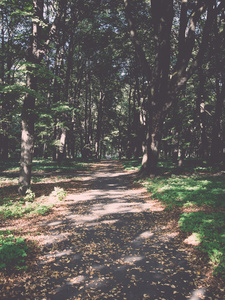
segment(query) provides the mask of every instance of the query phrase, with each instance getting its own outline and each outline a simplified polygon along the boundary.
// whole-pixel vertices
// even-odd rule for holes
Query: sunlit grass
[[[8,200],[7,203],[4,198],[3,200],[5,203],[0,204],[0,216],[5,219],[15,218],[19,218],[30,215],[43,215],[49,212],[53,205],[52,204],[36,203],[24,203],[24,201],[23,200],[17,201]]]
[[[78,160],[77,161],[70,159],[65,159],[60,165],[55,161],[50,160],[52,159],[42,159],[34,158],[32,164],[32,171],[47,172],[53,172],[70,171],[74,171],[87,170],[89,164],[85,162]],[[19,170],[20,165],[19,160],[8,160],[6,161],[1,161],[0,164],[0,171],[9,171],[7,172],[13,171],[18,172]]]
[[[220,273],[225,276],[225,212],[218,212],[209,214],[202,211],[197,212],[183,213],[180,218],[179,223],[181,229],[186,232],[194,232],[198,234],[201,244],[198,246],[200,250],[207,254],[213,267],[214,267],[215,273]]]
[[[180,207],[181,209],[194,208],[198,211],[185,212],[180,215],[179,225],[181,230],[190,234],[195,234],[198,236],[200,243],[198,247],[202,252],[206,254],[209,260],[213,266],[216,273],[225,276],[225,180],[224,175],[219,175],[215,176],[216,172],[220,171],[218,166],[208,166],[204,164],[200,166],[196,166],[196,161],[186,161],[183,168],[179,169],[170,161],[163,161],[159,162],[159,176],[153,179],[147,179],[141,180],[151,194],[151,198],[160,200],[166,205],[166,209],[171,210],[175,207]],[[124,162],[124,167],[129,169],[136,168],[140,168],[137,161]]]
[[[191,203],[198,206],[207,205],[205,206],[220,207],[225,207],[225,186],[223,177],[221,178],[216,178],[212,176],[193,175],[189,176],[183,175],[174,175],[170,177],[158,177],[152,180],[145,180],[149,192],[151,192],[153,199],[157,199],[162,201],[169,206],[175,205],[180,206],[187,205],[187,203]]]

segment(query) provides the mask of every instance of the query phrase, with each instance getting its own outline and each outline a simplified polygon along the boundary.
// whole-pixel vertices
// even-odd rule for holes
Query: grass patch
[[[54,172],[71,171],[75,172],[76,171],[87,170],[89,164],[80,160],[75,161],[71,159],[65,159],[60,165],[55,161],[50,160],[52,159],[42,159],[34,158],[32,164],[32,171],[47,172]],[[19,172],[20,164],[18,160],[8,160],[6,161],[1,161],[0,164],[0,172],[6,171],[10,172],[11,171],[15,171]]]
[[[49,196],[54,198],[54,202],[48,203],[48,196],[42,196],[41,202],[39,202],[35,201],[35,193],[33,193],[31,189],[28,189],[26,196],[23,198],[21,198],[17,201],[9,200],[9,198],[4,198],[1,203],[0,208],[0,217],[1,215],[4,219],[17,218],[21,218],[25,216],[39,215],[43,215],[47,214],[54,205],[65,198],[67,194],[64,190],[63,188],[56,187],[55,186],[53,191]]]
[[[29,215],[34,214],[41,215],[45,214],[49,212],[52,206],[53,205],[45,205],[38,203],[25,203],[22,201],[9,201],[0,206],[0,216],[1,216],[5,219],[16,218],[20,218],[26,216],[24,215]]]
[[[88,169],[88,163],[87,163],[80,161],[73,161],[75,160],[68,159],[64,161],[59,165],[55,162],[51,160],[43,159],[45,160],[39,159],[34,159],[32,165],[32,171],[36,171],[53,172],[63,172],[61,171],[72,172],[86,170]]]
[[[207,254],[210,261],[214,268],[214,272],[215,274],[219,273],[225,275],[225,213],[221,212],[214,213],[208,214],[202,211],[198,211],[200,212],[183,213],[179,221],[180,228],[184,231],[187,232],[197,233],[201,243],[198,247],[200,250]]]
[[[185,175],[173,175],[170,177],[166,177],[160,176],[152,180],[147,180],[147,185],[148,191],[152,193],[152,198],[157,199],[162,201],[169,206],[187,206],[196,205],[200,207],[204,205],[214,207],[225,207],[225,188],[224,179],[222,175],[220,178],[216,177],[207,175],[206,176],[194,175],[189,176]]]
[[[2,161],[1,159],[0,164],[0,169],[1,173],[3,171],[10,171],[17,170],[18,172],[19,168],[19,160],[7,159],[9,160],[4,161],[6,160]]]
[[[216,172],[221,171],[218,166],[212,167],[205,164],[198,165],[196,160],[187,160],[184,164],[183,168],[178,168],[170,161],[159,161],[159,176],[153,179],[144,179],[143,183],[151,194],[151,198],[160,200],[166,205],[166,209],[170,210],[177,206],[184,210],[190,207],[190,212],[186,212],[180,215],[179,225],[182,231],[192,234],[196,234],[200,242],[198,249],[207,256],[214,269],[214,274],[219,274],[225,277],[225,179],[225,175],[214,176]],[[131,160],[123,162],[125,169],[140,168],[140,161]],[[193,207],[198,211],[191,210]]]
[[[29,248],[27,244],[25,239],[21,237],[16,237],[8,230],[4,231],[0,231],[0,270],[6,270],[11,269],[24,270],[27,268],[25,264],[25,259],[29,250]]]
[[[132,160],[122,160],[123,166],[126,170],[140,170],[141,166],[141,159],[134,159]]]
[[[14,172],[19,170],[19,162],[15,160],[9,160],[5,162],[1,162],[0,167],[0,171],[5,171],[0,178],[1,183],[0,190],[0,217],[7,219],[10,218],[21,218],[30,214],[34,214],[43,215],[49,212],[52,207],[52,204],[46,204],[46,201],[36,201],[34,193],[30,190],[24,198],[20,198],[18,194],[18,174]],[[60,181],[60,185],[64,185],[64,180],[66,183],[68,178],[72,180],[73,178],[78,179],[70,173],[80,170],[87,170],[89,164],[81,161],[65,160],[59,167],[56,162],[49,160],[34,159],[32,169],[41,173],[34,173],[32,177],[32,183],[31,188],[35,190],[40,197],[42,194],[49,195],[52,191],[56,193],[55,202],[65,197],[66,192],[56,186]],[[57,172],[63,172],[68,173],[68,175],[59,176]],[[43,174],[43,172],[55,172],[57,173],[52,175],[50,174]],[[38,187],[38,183],[44,183],[42,186]],[[48,196],[43,197],[48,198]]]

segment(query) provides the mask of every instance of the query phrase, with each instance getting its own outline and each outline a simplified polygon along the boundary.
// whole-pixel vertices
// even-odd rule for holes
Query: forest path
[[[189,299],[193,300],[204,299],[216,299],[215,297],[211,298],[206,289],[200,287],[203,277],[191,268],[185,251],[176,240],[178,233],[168,222],[168,212],[164,212],[164,208],[159,202],[150,199],[150,195],[140,186],[132,184],[132,173],[124,171],[120,162],[116,161],[102,161],[81,178],[86,190],[67,195],[65,203],[58,206],[58,213],[52,218],[47,218],[38,224],[42,233],[40,237],[42,248],[37,269],[29,279],[17,290],[20,291],[21,299],[68,299],[132,299],[136,300],[143,299],[164,299],[168,300],[177,299]]]

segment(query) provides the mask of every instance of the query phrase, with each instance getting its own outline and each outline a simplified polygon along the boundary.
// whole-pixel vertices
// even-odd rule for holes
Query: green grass
[[[0,231],[0,270],[4,270],[13,269],[22,270],[26,269],[25,260],[26,257],[29,250],[29,248],[27,244],[25,239],[21,237],[16,237],[11,233],[14,233],[8,230],[4,230],[6,231]]]
[[[198,165],[196,161],[192,160],[187,160],[182,169],[178,169],[171,161],[166,162],[164,161],[159,162],[159,176],[153,179],[147,179],[141,180],[151,194],[151,198],[160,200],[166,205],[166,209],[170,211],[175,207],[185,208],[190,207],[195,207],[208,212],[198,211],[180,214],[179,226],[181,230],[190,234],[194,233],[198,236],[200,243],[198,247],[208,258],[214,269],[214,273],[225,277],[225,176],[221,175],[215,176],[215,173],[219,171],[219,166],[212,167],[205,164]],[[125,169],[140,168],[140,161],[134,161],[124,162]]]
[[[22,199],[21,201],[8,201],[1,205],[0,208],[0,216],[1,216],[5,219],[16,218],[20,218],[25,216],[26,215],[43,215],[49,212],[52,207],[52,205],[46,205],[38,203],[27,203],[25,204]]]
[[[127,170],[140,170],[141,164],[141,159],[134,159],[132,160],[124,160],[122,161],[123,163],[124,168]]]
[[[220,274],[225,276],[225,212],[207,213],[200,211],[199,212],[183,213],[180,218],[179,223],[181,229],[186,232],[197,233],[201,244],[197,247],[207,255],[210,261],[214,268],[214,273]]]
[[[88,169],[88,163],[78,160],[75,161],[71,159],[66,159],[59,165],[58,166],[57,162],[53,161],[50,159],[42,159],[34,158],[32,164],[32,171],[56,172],[69,171],[77,171],[84,170]],[[9,171],[9,172],[13,170],[18,172],[19,170],[19,161],[17,160],[8,160],[6,161],[0,161],[0,172],[5,171]]]
[[[17,218],[21,218],[25,216],[38,215],[44,215],[48,213],[54,205],[65,198],[67,194],[65,190],[63,188],[55,187],[54,188],[54,189],[49,196],[51,197],[55,197],[55,201],[51,202],[50,204],[46,201],[44,200],[47,200],[48,196],[42,196],[42,201],[40,202],[36,202],[35,199],[35,195],[29,188],[27,195],[23,198],[18,199],[20,200],[15,201],[11,200],[7,197],[8,198],[3,198],[0,205],[0,217],[1,215],[4,219]]]
[[[0,172],[7,170],[7,171],[18,170],[19,170],[19,162],[18,160],[14,160],[10,159],[5,161],[0,160]]]
[[[66,192],[64,189],[57,186],[58,181],[64,181],[65,178],[74,178],[70,173],[80,170],[86,170],[89,164],[78,161],[67,160],[58,167],[57,163],[49,160],[34,160],[32,168],[33,171],[56,172],[68,172],[68,176],[53,176],[52,183],[54,186],[51,192],[48,189],[48,195],[37,199],[31,189],[28,189],[26,196],[20,198],[17,194],[18,184],[18,174],[10,173],[9,174],[5,173],[1,174],[0,180],[2,184],[0,191],[0,219],[13,219],[27,217],[31,217],[37,215],[44,215],[50,212],[52,207],[65,198]],[[23,237],[16,235],[14,231],[6,230],[0,232],[0,271],[26,270],[26,260],[27,254],[30,248],[26,241]],[[18,161],[9,160],[9,161],[0,163],[0,172],[5,171],[19,171],[19,165]],[[32,184],[40,182],[45,182],[46,177],[35,174],[32,178]],[[47,177],[47,181],[51,181],[51,177]]]
[[[51,160],[43,159],[45,160],[39,159],[34,159],[32,165],[32,170],[35,171],[55,172],[70,171],[77,171],[86,170],[88,167],[88,163],[87,163],[80,161],[76,161],[68,159],[64,161],[63,161],[61,165],[58,165],[57,162],[55,162]]]
[[[214,207],[225,207],[225,185],[223,176],[221,177],[217,177],[206,175],[207,176],[197,175],[173,175],[170,177],[166,177],[160,176],[152,180],[146,180],[148,191],[152,193],[152,198],[157,199],[162,201],[169,206],[183,206],[196,205],[200,207],[204,205]]]

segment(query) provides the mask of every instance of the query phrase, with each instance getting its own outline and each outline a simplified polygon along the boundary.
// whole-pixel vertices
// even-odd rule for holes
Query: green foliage
[[[49,213],[50,209],[52,208],[53,204],[49,205],[37,205],[30,214],[31,215],[44,215],[48,213]]]
[[[140,159],[138,160],[123,160],[123,167],[127,170],[140,170],[141,165],[141,161]]]
[[[19,218],[29,213],[33,210],[33,206],[32,204],[28,204],[24,205],[23,202],[24,201],[17,202],[13,202],[12,200],[5,203],[0,206],[0,216],[3,216],[5,219],[10,218]]]
[[[1,231],[0,234],[0,269],[6,270],[9,269],[15,268],[19,270],[22,269],[26,269],[26,266],[24,265],[28,250],[28,247],[24,238],[20,237],[16,237],[8,232],[10,231],[4,231],[6,232]]]
[[[198,211],[200,212],[183,213],[180,218],[179,223],[181,229],[186,232],[194,232],[198,234],[200,238],[201,243],[199,247],[200,250],[207,254],[209,258],[215,269],[215,273],[219,273],[225,275],[225,212],[220,212],[208,214],[202,211]]]
[[[46,205],[39,203],[30,203],[27,201],[24,205],[24,199],[19,200],[21,201],[4,200],[2,204],[1,206],[0,204],[0,216],[1,216],[6,219],[15,218],[21,218],[26,215],[43,215],[49,212],[52,206],[53,205]]]
[[[64,190],[63,188],[58,187],[54,187],[54,191],[49,195],[52,196],[59,198],[57,199],[59,200],[63,200],[63,198],[65,198],[67,194]]]
[[[24,198],[24,200],[29,202],[33,202],[33,201],[35,198],[35,193],[29,188],[28,190],[27,188],[26,195]]]

